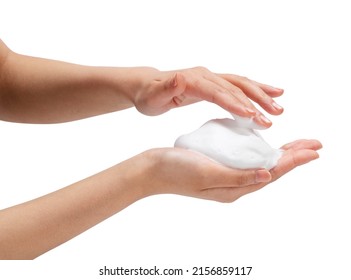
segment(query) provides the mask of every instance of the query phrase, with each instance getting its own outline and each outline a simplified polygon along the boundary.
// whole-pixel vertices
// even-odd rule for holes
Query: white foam
[[[262,130],[267,129],[267,128],[256,123],[253,119],[253,117],[251,118],[242,117],[235,114],[232,114],[236,122],[236,125],[240,127],[244,127],[258,130]]]
[[[265,142],[256,129],[263,129],[251,119],[234,116],[237,120],[229,119],[218,119],[210,120],[197,130],[191,133],[179,137],[175,143],[175,147],[180,147],[199,152],[222,164],[233,168],[244,169],[264,168],[269,169],[273,168],[277,163],[282,154],[281,150],[275,149]]]

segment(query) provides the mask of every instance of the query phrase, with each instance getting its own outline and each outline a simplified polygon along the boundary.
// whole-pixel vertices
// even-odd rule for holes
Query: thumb
[[[231,187],[235,186],[238,187],[242,187],[255,184],[262,183],[266,183],[271,181],[272,177],[269,171],[265,169],[251,170],[242,170],[236,169],[230,172],[231,174],[227,178],[225,184],[226,186]]]
[[[186,81],[184,75],[180,72],[175,72],[171,77],[166,80],[164,84],[164,88],[168,96],[171,96],[173,101],[174,105],[179,106],[184,102],[185,97],[183,94],[186,88]]]

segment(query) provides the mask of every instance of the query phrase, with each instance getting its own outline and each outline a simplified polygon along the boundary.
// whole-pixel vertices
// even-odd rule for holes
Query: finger
[[[273,180],[275,180],[279,178],[288,172],[299,166],[307,163],[318,158],[319,158],[319,156],[317,152],[313,150],[307,149],[302,149],[298,150],[290,150],[284,153],[282,157],[279,161],[277,166],[272,169],[271,172]]]
[[[165,74],[157,79],[155,79],[155,83],[153,89],[153,91],[157,93],[157,105],[163,108],[163,112],[167,111],[176,107],[184,106],[195,103],[202,100],[193,96],[187,96],[185,95],[187,84],[185,76],[180,72],[171,72],[171,75],[169,74],[170,72],[165,72]],[[155,101],[155,99],[152,100]]]
[[[267,94],[271,97],[280,97],[284,92],[284,90],[279,88],[273,87],[269,85],[263,84],[255,81],[251,81],[254,83],[258,86]]]
[[[186,85],[182,76],[177,72],[163,72],[153,79],[151,87],[148,94],[141,94],[140,96],[141,98],[137,101],[138,105],[137,109],[144,114],[152,116],[161,114],[175,107],[182,106],[178,103],[183,103],[182,94],[184,91]],[[173,98],[179,96],[178,100]]]
[[[213,177],[213,181],[210,188],[217,187],[240,187],[247,186],[264,182],[268,182],[272,179],[271,174],[268,170],[264,169],[252,170],[245,170],[233,169],[228,167],[218,166],[221,168],[222,172],[215,172],[216,176]],[[223,169],[223,168],[227,168],[226,169],[223,173]]]
[[[255,192],[256,191],[260,189],[267,184],[263,184],[252,185],[244,187],[224,187],[212,189],[208,189],[203,191],[204,197],[205,198],[218,201],[220,202],[229,203],[233,202],[239,198],[249,193]]]
[[[168,100],[170,95],[173,96],[181,96],[185,90],[186,86],[186,82],[185,78],[180,72],[176,72],[170,76],[167,73],[164,77],[164,80],[161,80],[161,82],[159,85],[159,91],[157,92],[163,93],[164,98]]]
[[[283,108],[274,101],[271,96],[262,89],[257,82],[254,82],[247,78],[235,75],[221,74],[222,77],[234,85],[242,89],[246,96],[260,105],[263,109],[269,113],[274,115],[278,115],[283,112]],[[272,93],[272,90],[268,91]]]
[[[252,102],[250,100],[240,88],[234,85],[225,79],[224,79],[218,75],[211,73],[211,75],[209,75],[205,76],[205,80],[206,79],[221,86],[226,92],[230,93],[242,103],[247,107],[257,112],[259,112]]]
[[[209,189],[206,190],[208,195],[213,199],[223,202],[232,202],[241,197],[245,195],[256,191],[266,186],[269,182],[273,182],[298,166],[305,164],[309,162],[318,158],[319,156],[317,152],[313,150],[307,149],[300,150],[291,150],[287,151],[279,161],[278,165],[270,171],[272,177],[269,181],[267,175],[266,181],[258,182],[260,180],[256,180],[256,183],[248,184],[247,185],[243,184],[240,186],[238,185],[239,181],[236,181],[237,185],[233,186],[222,187]]]
[[[246,109],[251,115],[246,114],[244,115],[239,111],[235,111],[234,104],[231,105],[227,103],[224,108],[223,104],[222,107],[230,112],[238,115],[244,117],[254,117],[254,121],[261,126],[268,128],[272,125],[272,122],[259,111],[245,94],[240,88],[232,84],[226,80],[217,75],[212,74],[205,77],[207,80],[219,85],[223,88],[223,91],[218,94],[214,94],[215,99],[216,97],[223,98],[224,91],[227,95],[232,95],[233,101],[231,102],[241,102],[246,108]],[[214,102],[218,104],[217,98]],[[229,110],[232,106],[233,110]]]
[[[286,144],[285,145],[281,147],[281,149],[285,150],[294,149],[292,150],[307,149],[318,150],[322,148],[322,144],[317,140],[311,139],[313,140],[297,140],[293,142]]]
[[[214,103],[231,112],[244,117],[251,117],[258,114],[259,112],[246,95],[242,91],[240,88],[235,86],[229,82],[218,75],[213,73],[207,69],[202,67],[198,67],[192,70],[196,71],[199,74],[195,80],[189,79],[189,88],[193,90],[192,94],[193,94],[200,98]],[[243,108],[238,109],[238,104]],[[199,80],[198,76],[202,77]]]
[[[259,111],[250,100],[246,94],[238,87],[217,75],[212,75],[206,78],[211,81],[220,85],[230,94],[236,99],[246,106],[247,110],[251,112],[252,113],[251,117],[254,117],[254,121],[258,124],[267,128],[271,126],[272,122]],[[246,115],[244,116],[242,115],[240,116],[247,117]],[[235,112],[231,112],[234,113],[235,115]]]
[[[226,88],[221,85],[221,83],[217,83],[205,78],[204,78],[199,81],[195,83],[196,82],[188,82],[189,88],[193,95],[201,99],[218,105],[229,112],[233,112],[241,116],[246,117],[250,117],[256,114],[250,107],[252,106],[248,106],[242,100],[233,94]]]

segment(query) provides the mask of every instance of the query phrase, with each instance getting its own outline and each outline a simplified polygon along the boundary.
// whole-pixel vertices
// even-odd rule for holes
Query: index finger
[[[278,89],[270,86],[253,81],[245,77],[229,74],[221,74],[221,76],[229,82],[238,87],[244,92],[246,96],[258,104],[266,111],[271,114],[275,115],[279,115],[283,112],[283,108],[274,101],[273,97],[279,96],[283,93],[283,89]]]

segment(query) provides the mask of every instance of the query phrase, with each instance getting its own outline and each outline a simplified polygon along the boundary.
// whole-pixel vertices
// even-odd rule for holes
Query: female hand
[[[171,109],[203,100],[215,103],[230,112],[243,117],[255,117],[255,121],[262,126],[269,127],[272,123],[253,105],[252,101],[257,102],[267,113],[278,115],[284,110],[272,100],[281,95],[283,90],[274,88],[237,75],[223,74],[216,74],[202,67],[171,71],[161,71],[148,67],[91,67],[46,59],[30,57],[12,52],[0,39],[0,119],[13,122],[36,123],[55,123],[75,120],[126,109],[135,106],[142,113],[148,115],[156,115],[161,114]]]
[[[283,94],[283,90],[256,82],[244,77],[228,74],[216,74],[202,67],[174,71],[161,71],[151,68],[142,68],[141,74],[143,82],[140,83],[136,94],[133,98],[135,107],[144,114],[149,115],[158,115],[174,108],[191,104],[203,100],[215,103],[230,112],[245,117],[253,117],[257,123],[266,127],[270,126],[271,122],[255,107],[251,101],[258,103],[264,110],[271,114],[277,115],[283,113],[283,108],[274,102],[273,98]]]
[[[212,200],[223,202],[232,202],[244,195],[257,190],[274,181],[296,167],[307,163],[319,157],[316,151],[322,147],[321,143],[316,140],[299,140],[282,146],[284,152],[276,167],[269,171],[264,169],[254,170],[241,170],[229,168],[217,163],[202,155],[191,151],[179,148],[168,148],[151,150],[151,157],[154,163],[153,171],[148,173],[148,178],[144,178],[150,187],[149,194],[171,193]]]
[[[150,150],[125,161],[95,175],[54,192],[41,197],[0,211],[0,259],[32,259],[63,243],[107,218],[138,200],[151,195],[165,193],[171,193],[224,202],[231,202],[246,194],[257,190],[277,179],[297,166],[318,158],[317,151],[322,145],[316,140],[300,140],[282,147],[285,151],[277,166],[271,170],[237,170],[223,166],[200,154],[179,148],[167,148]]]

